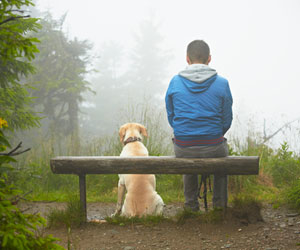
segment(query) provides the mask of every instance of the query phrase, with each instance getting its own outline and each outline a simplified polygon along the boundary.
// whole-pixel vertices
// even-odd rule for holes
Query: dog
[[[162,199],[155,190],[156,188],[156,184],[155,175],[151,174],[119,174],[118,191],[118,198],[116,210],[113,215],[119,215],[127,217],[132,217],[136,216],[140,217],[148,215],[160,215],[163,213],[164,203]],[[126,123],[120,127],[119,134],[121,142],[124,146],[120,155],[121,157],[142,156],[148,156],[148,151],[142,142],[143,136],[148,138],[147,130],[143,125],[136,123]],[[127,190],[126,197],[124,195]]]

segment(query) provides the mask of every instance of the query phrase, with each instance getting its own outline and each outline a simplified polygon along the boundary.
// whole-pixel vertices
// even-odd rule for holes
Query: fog
[[[112,60],[118,65],[114,68],[116,77],[131,68],[130,58],[136,45],[137,37],[141,31],[141,23],[146,20],[152,20],[161,36],[158,53],[161,60],[167,60],[159,65],[164,70],[156,93],[159,98],[158,104],[163,108],[164,102],[163,97],[171,78],[186,66],[185,56],[187,43],[195,39],[203,39],[210,45],[212,57],[211,67],[216,69],[218,73],[229,80],[234,102],[234,119],[231,133],[245,135],[249,129],[253,130],[270,135],[289,121],[296,121],[284,129],[285,133],[278,133],[273,141],[274,146],[284,140],[290,140],[290,144],[295,150],[299,150],[299,132],[300,124],[297,120],[300,116],[299,107],[299,81],[300,35],[299,31],[300,15],[300,2],[296,0],[244,1],[231,0],[223,1],[197,1],[187,0],[183,1],[157,0],[100,1],[92,0],[81,1],[77,0],[37,0],[36,5],[39,10],[50,11],[54,17],[58,18],[67,13],[64,25],[64,29],[68,36],[92,42],[93,46],[93,63],[91,67],[99,71],[90,73],[87,78],[97,92],[96,96],[90,98],[100,98],[101,91],[97,91],[97,79],[101,73],[101,66],[107,61]],[[108,44],[115,44],[116,50],[104,55]],[[106,102],[108,108],[116,104],[112,101],[118,97],[111,96]],[[84,102],[85,107],[93,107],[93,102]],[[122,56],[122,60],[117,58],[118,53]],[[288,127],[290,132],[285,132]],[[122,48],[118,49],[119,44]]]

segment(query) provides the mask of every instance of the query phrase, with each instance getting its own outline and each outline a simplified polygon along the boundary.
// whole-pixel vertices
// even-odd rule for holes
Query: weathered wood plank
[[[75,174],[79,175],[84,174],[163,174],[201,174],[224,173],[230,175],[254,175],[258,174],[259,168],[259,157],[255,156],[231,157],[213,158],[178,158],[166,156],[132,157],[102,156],[95,157],[57,157],[50,160],[52,172],[58,174]]]

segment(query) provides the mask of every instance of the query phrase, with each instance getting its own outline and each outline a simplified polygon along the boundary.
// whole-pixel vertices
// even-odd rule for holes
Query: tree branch
[[[18,12],[24,14],[25,12],[25,10],[11,9],[9,11],[5,11],[5,13]]]
[[[11,199],[11,203],[14,205],[19,204],[17,203],[21,200],[29,201],[24,197],[31,193],[34,191],[31,191],[33,190],[29,191],[21,196],[19,195],[15,196],[13,199],[12,201]]]
[[[1,25],[10,21],[12,21],[18,19],[24,18],[28,18],[31,16],[29,15],[25,15],[27,16],[22,16],[10,17],[1,22],[0,21],[0,25]]]
[[[9,152],[7,153],[0,153],[0,157],[1,155],[4,156],[14,156],[19,155],[30,150],[30,148],[28,148],[22,151],[18,151],[17,153],[17,150],[21,148],[22,142],[20,142],[16,147]]]
[[[268,136],[266,135],[265,128],[265,122],[264,125],[264,136],[262,144],[263,144],[269,140],[277,134],[286,127],[296,121],[300,120],[300,116],[299,118],[293,120],[286,123],[278,129],[272,134]]]

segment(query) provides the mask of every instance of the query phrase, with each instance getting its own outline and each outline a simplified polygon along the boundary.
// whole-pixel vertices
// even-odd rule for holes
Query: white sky
[[[269,125],[276,123],[277,128],[286,121],[300,117],[299,105],[300,77],[300,27],[300,1],[296,0],[205,0],[186,0],[182,1],[170,0],[84,0],[37,0],[37,7],[44,10],[49,9],[54,16],[58,17],[64,13],[68,12],[65,24],[67,30],[71,36],[90,40],[96,49],[104,42],[114,40],[122,42],[124,46],[132,46],[132,34],[138,30],[139,22],[153,10],[161,24],[160,30],[164,38],[164,46],[172,51],[174,58],[169,69],[170,78],[185,66],[185,53],[187,44],[194,39],[203,39],[210,45],[212,57],[211,67],[215,68],[219,74],[227,78],[230,84],[234,100],[234,110],[245,118],[250,117],[261,123],[264,117],[269,121]]]

